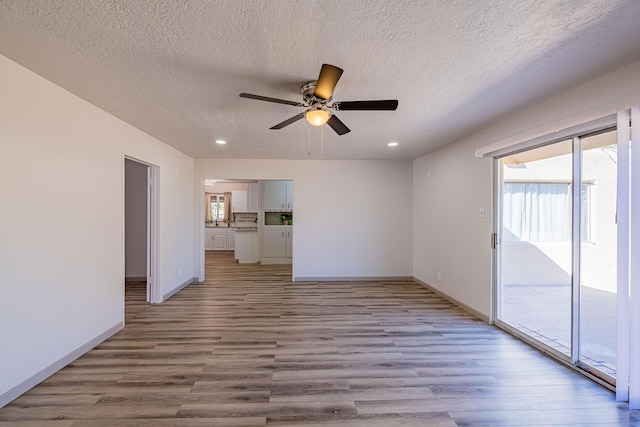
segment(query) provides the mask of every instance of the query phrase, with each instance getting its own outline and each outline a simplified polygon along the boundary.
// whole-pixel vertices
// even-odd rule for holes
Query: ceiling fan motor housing
[[[325,105],[331,101],[332,97],[326,100],[318,98],[314,95],[317,83],[315,79],[314,81],[310,81],[302,85],[301,89],[302,91],[303,99],[306,104],[310,106],[316,106],[319,108]]]

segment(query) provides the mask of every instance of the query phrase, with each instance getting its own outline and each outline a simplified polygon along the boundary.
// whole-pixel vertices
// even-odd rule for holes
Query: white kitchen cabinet
[[[258,212],[260,209],[260,183],[251,183],[247,185],[247,212]]]
[[[247,191],[232,191],[232,212],[247,212]]]
[[[213,230],[213,235],[212,250],[226,250],[226,240],[227,242],[226,233],[226,228],[217,228]]]
[[[226,249],[229,250],[233,250],[235,249],[235,245],[236,231],[235,229],[227,229],[226,238]]]
[[[273,180],[268,181],[262,181],[263,185],[263,191],[262,195],[263,205],[263,210],[268,211],[289,211],[293,209],[293,181]]]
[[[258,246],[259,238],[257,231],[252,231],[240,230],[236,235],[236,242],[235,255],[239,263],[257,263],[259,260]]]
[[[292,226],[286,226],[287,230],[286,229],[285,242],[285,257],[288,258],[292,258],[292,234],[293,236]]]
[[[207,227],[205,230],[205,250],[233,250],[235,247],[235,236],[236,230],[235,228],[221,227],[216,228],[212,227]]]
[[[263,258],[279,258],[284,259],[292,257],[292,226],[264,226],[263,231]]]
[[[205,250],[212,250],[213,248],[213,236],[212,229],[208,228],[205,228],[204,236],[205,238],[205,242],[204,247],[205,245]]]
[[[286,190],[285,201],[287,208],[287,210],[292,210],[293,208],[293,181],[289,180],[285,181]]]

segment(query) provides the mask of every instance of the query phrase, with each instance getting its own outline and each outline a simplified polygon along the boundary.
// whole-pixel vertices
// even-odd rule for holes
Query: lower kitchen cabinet
[[[233,250],[235,249],[236,229],[227,229],[226,238],[226,249],[229,250]]]
[[[204,246],[205,250],[212,250],[213,248],[213,244],[212,233],[209,229],[205,227],[204,234]]]
[[[263,258],[278,258],[285,262],[292,257],[292,226],[286,226],[275,225],[271,226],[263,226]]]
[[[210,227],[205,229],[205,250],[233,250],[235,247],[235,236],[236,230],[235,228],[221,227],[216,228]]]

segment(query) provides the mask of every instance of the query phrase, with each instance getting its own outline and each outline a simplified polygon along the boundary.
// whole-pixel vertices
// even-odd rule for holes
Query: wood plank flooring
[[[160,306],[144,304],[144,286],[127,292],[126,328],[7,406],[0,410],[0,426],[46,427],[289,426],[362,426],[373,427],[487,425],[519,426],[640,426],[640,413],[614,401],[613,394],[548,359],[503,332],[480,321],[413,282],[291,282],[291,266],[238,265],[230,253],[209,252],[206,256],[207,282],[190,285]]]

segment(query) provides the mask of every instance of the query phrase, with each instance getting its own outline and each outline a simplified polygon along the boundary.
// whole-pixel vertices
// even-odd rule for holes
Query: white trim
[[[153,273],[155,273],[155,269],[151,266],[153,257],[152,256],[153,253],[151,240],[154,240],[153,245],[155,245],[155,235],[152,237],[152,222],[155,224],[152,220],[152,216],[155,220],[155,212],[152,212],[153,207],[152,205],[155,198],[152,194],[155,187],[153,180],[151,167],[147,166],[146,199],[146,261],[146,302],[149,303],[153,300],[152,284],[155,278]]]
[[[148,216],[147,225],[148,229],[147,238],[147,246],[148,250],[147,259],[147,274],[148,302],[153,303],[160,303],[164,300],[160,298],[161,292],[160,279],[160,267],[158,243],[160,233],[159,220],[159,167],[154,165],[149,165],[148,174],[149,179],[148,188]]]
[[[616,121],[616,115],[608,115],[586,122],[574,123],[566,127],[552,126],[550,125],[535,129],[476,149],[475,153],[476,157],[500,157],[506,154],[527,150],[539,146],[548,144],[589,132],[597,131],[615,125]]]
[[[631,142],[630,191],[629,232],[630,245],[629,250],[629,261],[630,267],[629,276],[629,361],[637,361],[630,364],[629,375],[629,409],[640,409],[640,363],[637,363],[640,358],[640,219],[640,107],[633,107],[631,111]]]
[[[629,247],[629,125],[630,114],[628,110],[618,112],[617,121],[617,210],[616,214],[617,224],[617,282],[616,309],[617,317],[616,340],[616,401],[627,401],[629,397],[629,259],[628,255]]]
[[[260,263],[264,265],[277,264],[287,264],[292,265],[292,257],[268,257],[264,258],[264,257],[260,259]]]
[[[298,282],[337,282],[360,281],[373,281],[377,282],[384,281],[406,281],[410,282],[416,280],[411,276],[346,276],[342,277],[340,276],[318,277],[306,277],[297,277],[293,278],[293,281]]]
[[[167,293],[163,296],[163,301],[165,301],[189,285],[195,282],[197,282],[197,278],[195,277],[186,281],[174,289]]]
[[[581,226],[582,166],[582,150],[580,137],[574,136],[572,143],[572,207],[571,211],[572,223],[572,251],[571,255],[572,265],[571,288],[571,360],[573,364],[577,365],[580,360],[581,353],[580,344],[580,322],[581,316],[580,312],[581,306],[580,301],[581,285]]]
[[[199,208],[197,210],[197,232],[198,238],[196,247],[198,248],[196,255],[199,265],[197,282],[205,282],[205,241],[204,243],[205,236],[204,227],[205,223],[204,208],[205,210],[204,199],[206,191],[205,184],[205,179],[202,178],[198,181],[200,186],[200,190],[198,194],[199,203],[198,204]]]
[[[490,324],[494,324],[502,315],[502,304],[501,306],[502,291],[500,286],[501,280],[501,258],[500,247],[501,241],[502,207],[502,177],[503,173],[502,168],[502,162],[498,159],[493,158],[492,161],[492,175],[493,179],[492,188],[492,234],[490,238],[490,243],[492,256],[491,273],[491,305],[489,318]]]
[[[155,165],[125,154],[123,152],[122,189],[122,221],[123,227],[122,234],[123,272],[125,264],[125,232],[124,228],[125,220],[125,188],[126,182],[125,169],[124,165],[126,160],[134,161],[148,167],[147,176],[147,245],[147,302],[154,303],[162,303],[160,283],[159,241],[159,234],[160,230],[159,223],[159,167]]]
[[[0,395],[0,409],[9,403],[63,368],[95,347],[119,331],[124,328],[124,322],[118,322],[118,323],[96,337],[61,358],[4,393]]]
[[[485,314],[478,311],[469,306],[434,287],[414,277],[413,281],[431,291],[441,297],[473,315],[486,323],[490,323],[490,317]]]

